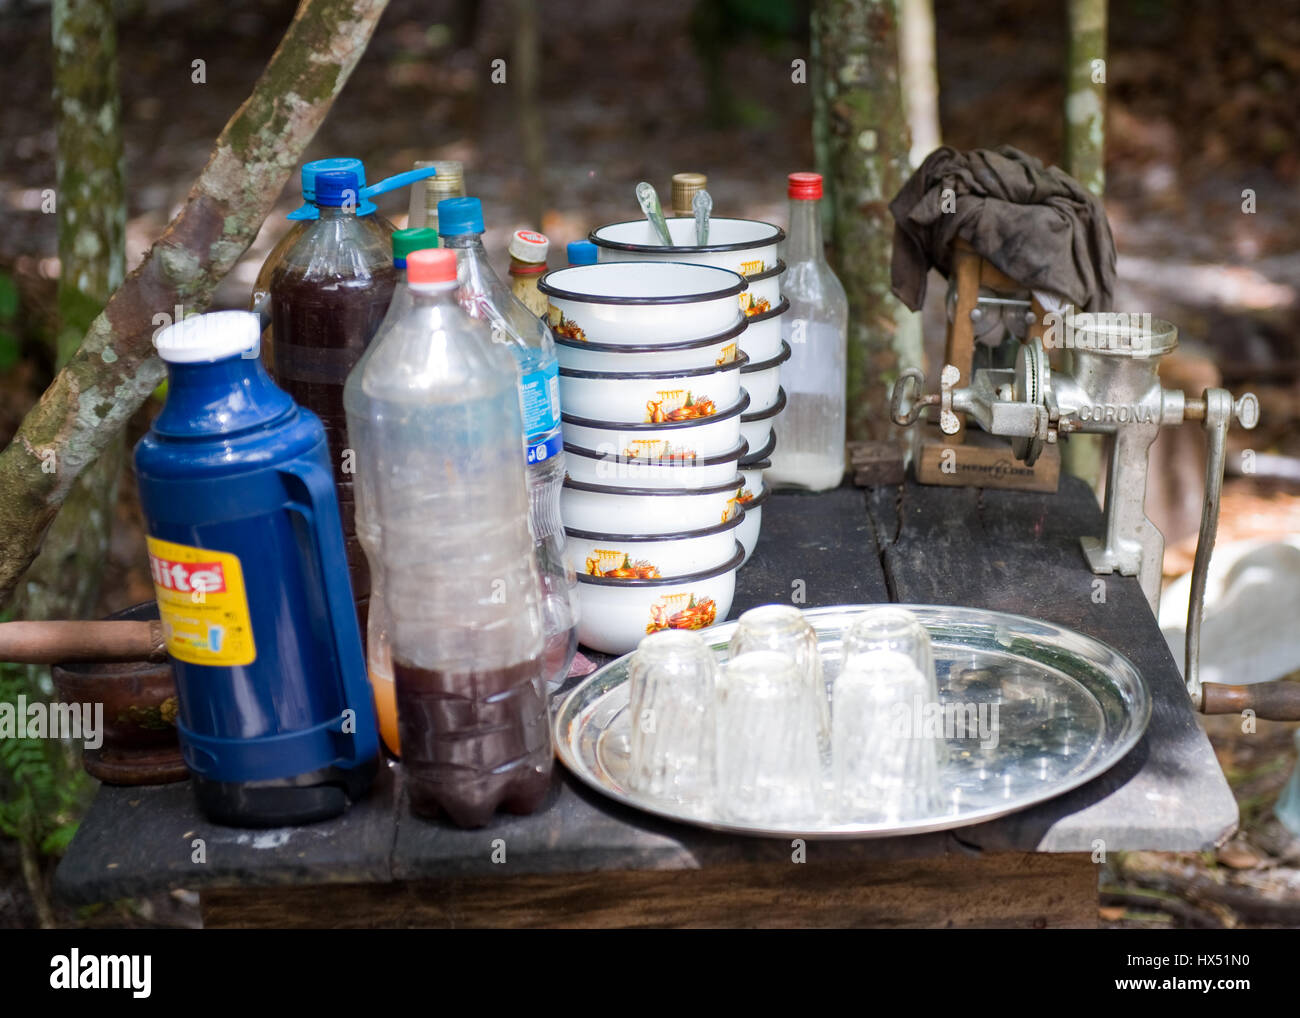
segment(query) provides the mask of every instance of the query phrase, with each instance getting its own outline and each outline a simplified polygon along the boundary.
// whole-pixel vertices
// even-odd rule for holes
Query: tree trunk
[[[248,247],[364,49],[388,0],[304,0],[253,92],[222,130],[209,160],[178,215],[94,321],[76,352],[22,423],[13,441],[0,456],[0,604],[8,600],[78,476],[100,455],[161,380],[165,372],[151,342],[156,329],[170,320],[179,305],[186,314],[206,308],[218,283]]]
[[[514,0],[513,7],[515,26],[512,66],[509,73],[515,89],[517,121],[520,129],[523,160],[528,177],[525,184],[526,212],[534,229],[544,229],[542,220],[546,209],[545,152],[542,114],[537,99],[541,58],[537,0]]]
[[[126,211],[113,0],[54,0],[52,15],[55,107],[58,145],[56,199],[59,259],[57,357],[62,369],[124,275]],[[28,572],[19,595],[18,614],[27,619],[78,618],[90,615],[96,605],[105,562],[125,444],[120,431],[77,481],[46,536],[42,551]]]
[[[1069,39],[1065,107],[1065,169],[1098,198],[1104,195],[1105,88],[1107,48],[1107,0],[1068,0]],[[1106,443],[1101,435],[1073,435],[1062,445],[1063,464],[1068,471],[1082,478],[1097,492],[1102,482]]]
[[[926,156],[941,145],[941,135],[933,0],[901,0],[899,28],[900,38],[900,61],[903,97],[911,139],[910,160],[913,169],[919,166]]]
[[[887,205],[909,175],[909,139],[899,80],[897,7],[895,0],[815,0],[813,7],[815,117],[823,121],[813,128],[833,210],[834,264],[847,293],[849,305],[848,356],[848,439],[885,439],[891,432],[887,395],[901,368],[921,364],[920,315],[910,311],[891,293],[890,270],[893,224]]]
[[[1104,194],[1104,159],[1105,79],[1107,48],[1107,0],[1068,0],[1069,38],[1065,109],[1065,169],[1098,198]]]

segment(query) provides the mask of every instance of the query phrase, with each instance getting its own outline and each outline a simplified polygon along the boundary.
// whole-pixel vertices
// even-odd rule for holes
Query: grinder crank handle
[[[916,367],[908,367],[901,371],[891,390],[890,412],[893,423],[900,427],[908,427],[917,421],[929,406],[939,406],[941,410],[941,430],[946,434],[955,434],[960,428],[960,424],[952,408],[954,390],[960,378],[960,372],[954,365],[948,364],[941,371],[941,390],[940,394],[920,395],[925,379],[923,371]],[[905,410],[903,404],[908,395],[908,382],[914,382],[912,403]]]
[[[1294,694],[1286,689],[1270,689],[1278,683],[1263,683],[1250,686],[1202,685],[1199,675],[1200,635],[1209,562],[1216,538],[1226,455],[1226,437],[1229,424],[1234,416],[1242,427],[1253,430],[1259,419],[1258,399],[1251,393],[1246,393],[1235,402],[1225,389],[1212,388],[1205,390],[1202,400],[1188,400],[1184,416],[1190,419],[1201,418],[1206,428],[1208,441],[1205,494],[1197,546],[1190,583],[1185,650],[1185,677],[1187,690],[1195,708],[1205,713],[1231,713],[1249,708],[1255,709],[1258,716],[1274,720],[1300,720],[1300,686]]]

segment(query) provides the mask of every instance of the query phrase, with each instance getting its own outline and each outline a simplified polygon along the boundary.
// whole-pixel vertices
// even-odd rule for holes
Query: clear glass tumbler
[[[817,821],[822,814],[822,768],[819,742],[820,702],[790,656],[773,650],[750,650],[728,660],[718,681],[715,803],[720,814],[735,821],[758,824],[786,824]]]
[[[842,821],[892,822],[927,814],[935,807],[940,772],[947,758],[944,736],[945,711],[939,699],[929,635],[922,624],[906,609],[886,607],[866,611],[845,633],[843,665],[833,687],[832,768],[837,818]]]
[[[729,646],[730,657],[735,658],[750,651],[763,650],[773,651],[788,656],[796,667],[797,681],[806,686],[816,701],[819,745],[824,755],[829,751],[830,733],[830,706],[823,674],[816,632],[798,609],[788,605],[770,604],[750,609],[741,615]]]
[[[714,779],[715,694],[718,663],[706,642],[697,632],[671,629],[643,637],[631,661],[629,673],[630,763],[627,778],[629,788],[645,795],[703,808],[712,794]]]

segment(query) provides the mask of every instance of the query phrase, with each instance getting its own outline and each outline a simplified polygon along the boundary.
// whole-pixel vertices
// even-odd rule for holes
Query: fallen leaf
[[[1220,848],[1217,854],[1218,862],[1233,869],[1252,869],[1258,867],[1263,861],[1262,857],[1242,841],[1232,841]]]

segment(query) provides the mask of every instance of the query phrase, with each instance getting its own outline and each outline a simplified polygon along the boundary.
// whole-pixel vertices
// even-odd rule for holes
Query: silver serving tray
[[[1061,626],[1021,616],[964,607],[902,605],[917,615],[931,635],[941,702],[984,705],[998,705],[997,740],[948,740],[950,761],[941,773],[940,807],[931,813],[878,823],[825,822],[815,826],[751,826],[714,815],[707,804],[681,804],[640,795],[624,785],[629,759],[628,665],[631,655],[623,656],[586,677],[563,700],[553,720],[559,758],[582,782],[618,801],[664,818],[717,830],[757,836],[854,839],[932,832],[988,821],[1056,797],[1097,777],[1121,759],[1140,739],[1150,718],[1151,702],[1146,685],[1132,663],[1107,645]],[[842,630],[866,605],[806,609],[803,614],[818,633],[827,686],[839,674]],[[725,660],[735,621],[700,631],[720,660]]]

